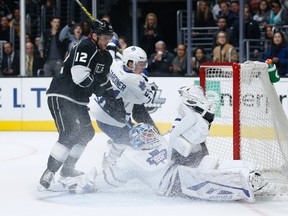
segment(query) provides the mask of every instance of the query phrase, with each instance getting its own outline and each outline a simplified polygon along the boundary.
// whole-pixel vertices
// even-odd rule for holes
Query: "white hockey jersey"
[[[113,87],[114,92],[117,94],[117,98],[121,97],[123,100],[126,112],[126,117],[128,121],[131,115],[134,104],[144,104],[148,103],[152,100],[153,96],[153,92],[151,86],[148,82],[147,76],[140,74],[136,74],[130,71],[126,71],[123,65],[122,61],[114,60],[110,68],[110,75],[109,77]],[[91,115],[97,120],[107,124],[119,127],[123,127],[126,125],[119,122],[110,116],[105,110],[101,104],[103,103],[103,98],[94,95],[91,97],[89,106]]]

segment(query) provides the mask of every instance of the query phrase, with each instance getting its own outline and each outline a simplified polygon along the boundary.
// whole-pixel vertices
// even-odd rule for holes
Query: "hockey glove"
[[[126,120],[126,112],[123,101],[120,97],[119,99],[115,99],[107,101],[106,102],[108,106],[107,108],[109,111],[112,117],[118,121],[124,123]]]
[[[116,99],[114,93],[112,89],[108,89],[103,95],[106,101],[105,107],[112,117],[116,119],[116,120],[124,123],[125,122],[126,112],[122,98]]]

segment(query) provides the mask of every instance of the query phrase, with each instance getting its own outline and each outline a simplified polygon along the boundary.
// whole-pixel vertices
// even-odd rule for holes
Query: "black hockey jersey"
[[[97,96],[101,96],[106,90],[106,89],[111,87],[108,77],[109,70],[112,63],[112,58],[110,54],[107,50],[101,50],[97,48],[96,44],[92,42],[90,38],[87,38],[75,45],[65,60],[60,75],[54,77],[47,92],[47,96],[57,96],[65,98],[73,102],[81,104],[88,104],[90,95],[91,96],[94,92]],[[71,72],[71,68],[77,65],[80,65],[88,68],[91,70],[90,74],[94,76],[94,80],[89,87],[82,87],[74,83]],[[81,70],[78,72],[81,73]]]

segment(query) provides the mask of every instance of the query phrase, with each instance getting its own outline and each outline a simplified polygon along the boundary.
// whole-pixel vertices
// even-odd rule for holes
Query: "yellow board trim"
[[[57,131],[54,121],[0,121],[0,131]],[[241,138],[267,139],[276,139],[275,129],[267,127],[250,127],[246,126],[241,128]],[[233,133],[233,129],[231,125],[226,125],[212,124],[209,136],[226,137],[232,137]],[[172,127],[172,123],[155,123],[159,129],[161,134],[165,133]],[[98,124],[93,120],[93,126],[96,132],[100,132],[101,131],[97,125]],[[277,134],[278,138],[282,139],[283,135]]]
[[[54,121],[0,121],[0,131],[57,131]],[[158,127],[161,133],[165,133],[171,128],[172,124],[170,123],[157,123],[157,127]],[[93,121],[93,128],[94,126],[96,132],[100,132],[100,130],[95,121]]]

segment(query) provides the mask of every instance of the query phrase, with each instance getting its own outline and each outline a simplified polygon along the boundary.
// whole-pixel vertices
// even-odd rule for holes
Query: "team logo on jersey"
[[[106,65],[102,64],[97,63],[95,67],[94,73],[103,73],[105,66]]]
[[[165,149],[163,149],[160,151],[157,149],[149,153],[152,156],[146,160],[150,165],[154,165],[153,164],[157,165],[167,159],[167,150]]]
[[[142,83],[141,80],[138,86],[141,90],[142,91],[144,91],[146,87],[144,80]]]
[[[149,113],[153,113],[157,111],[158,108],[161,108],[162,104],[164,104],[166,102],[166,98],[161,98],[162,90],[153,82],[154,83],[150,83],[152,89],[154,93],[153,95],[152,102],[148,104],[145,104],[145,106],[147,110]]]

